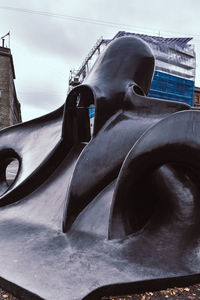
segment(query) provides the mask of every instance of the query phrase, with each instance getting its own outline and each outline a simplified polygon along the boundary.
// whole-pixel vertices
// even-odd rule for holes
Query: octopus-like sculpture
[[[200,282],[200,112],[183,103],[151,98],[147,97],[154,71],[154,57],[148,45],[140,39],[133,37],[123,37],[112,41],[101,55],[87,78],[70,92],[63,106],[51,113],[36,119],[4,129],[0,134],[0,285],[22,299],[73,300],[88,299],[100,299],[104,296],[119,295]],[[18,162],[18,171],[14,180],[10,184],[6,178],[7,165],[14,160]],[[95,107],[94,129],[92,134],[90,129],[89,108],[92,103]]]

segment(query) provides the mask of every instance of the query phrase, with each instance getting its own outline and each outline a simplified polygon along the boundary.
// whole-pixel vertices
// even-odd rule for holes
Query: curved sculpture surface
[[[2,130],[0,134],[0,274],[0,285],[23,299],[98,299],[102,296],[124,294],[194,283],[200,281],[200,233],[199,229],[200,201],[199,171],[200,165],[200,112],[185,104],[147,97],[154,70],[154,58],[148,45],[136,37],[124,37],[111,42],[100,57],[86,80],[70,92],[64,105],[56,111],[34,120]],[[15,179],[10,185],[6,179],[6,167],[14,159],[19,162],[19,169]],[[88,109],[91,104],[95,105],[94,131],[91,135]]]

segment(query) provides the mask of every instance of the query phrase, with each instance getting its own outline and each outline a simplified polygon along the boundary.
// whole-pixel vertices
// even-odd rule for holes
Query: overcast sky
[[[132,32],[169,37],[193,37],[197,59],[196,85],[200,86],[200,4],[199,0],[86,0],[4,0],[0,0],[0,37],[10,31],[11,35],[10,45],[13,56],[16,76],[15,84],[19,100],[21,104],[23,121],[28,120],[52,111],[64,103],[68,87],[69,70],[73,68],[78,69],[90,50],[101,36],[105,38],[112,38],[117,32],[122,30]]]

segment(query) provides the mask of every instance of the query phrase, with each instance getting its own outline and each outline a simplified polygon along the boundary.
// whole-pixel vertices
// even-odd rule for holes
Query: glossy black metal
[[[110,43],[101,56],[87,79],[69,93],[65,105],[56,111],[37,119],[5,129],[0,134],[0,263],[0,285],[23,299],[98,299],[102,296],[128,293],[165,288],[169,286],[194,283],[200,281],[200,243],[199,219],[200,203],[199,173],[200,165],[200,112],[193,110],[185,104],[147,97],[154,69],[154,58],[149,47],[139,39],[131,37],[122,37]],[[6,180],[6,167],[13,159],[17,160],[19,167],[15,180],[9,187]],[[88,108],[91,104],[95,105],[94,131],[91,135]]]

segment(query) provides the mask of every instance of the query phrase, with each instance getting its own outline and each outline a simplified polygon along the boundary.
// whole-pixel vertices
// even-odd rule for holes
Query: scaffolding
[[[94,65],[99,55],[108,43],[117,38],[124,36],[134,36],[142,39],[147,42],[155,56],[155,72],[151,87],[149,92],[149,96],[152,97],[165,99],[188,103],[189,105],[193,106],[194,102],[194,87],[196,64],[196,59],[193,45],[188,44],[193,38],[166,38],[158,36],[152,36],[141,34],[119,31],[114,37],[113,39],[106,40],[101,37],[94,46],[89,53],[78,70],[71,70],[70,73],[69,85],[70,89],[79,84],[86,78]],[[94,58],[97,53],[96,60]]]
[[[87,56],[78,70],[70,70],[69,82],[69,86],[72,87],[73,87],[81,83],[84,79],[89,73],[91,69],[89,63],[94,57],[96,53],[97,55],[96,60],[100,54],[101,53],[103,48],[111,41],[109,40],[103,39],[103,37],[99,38],[96,43],[90,51]],[[94,63],[95,65],[96,59],[92,65],[93,67]]]

